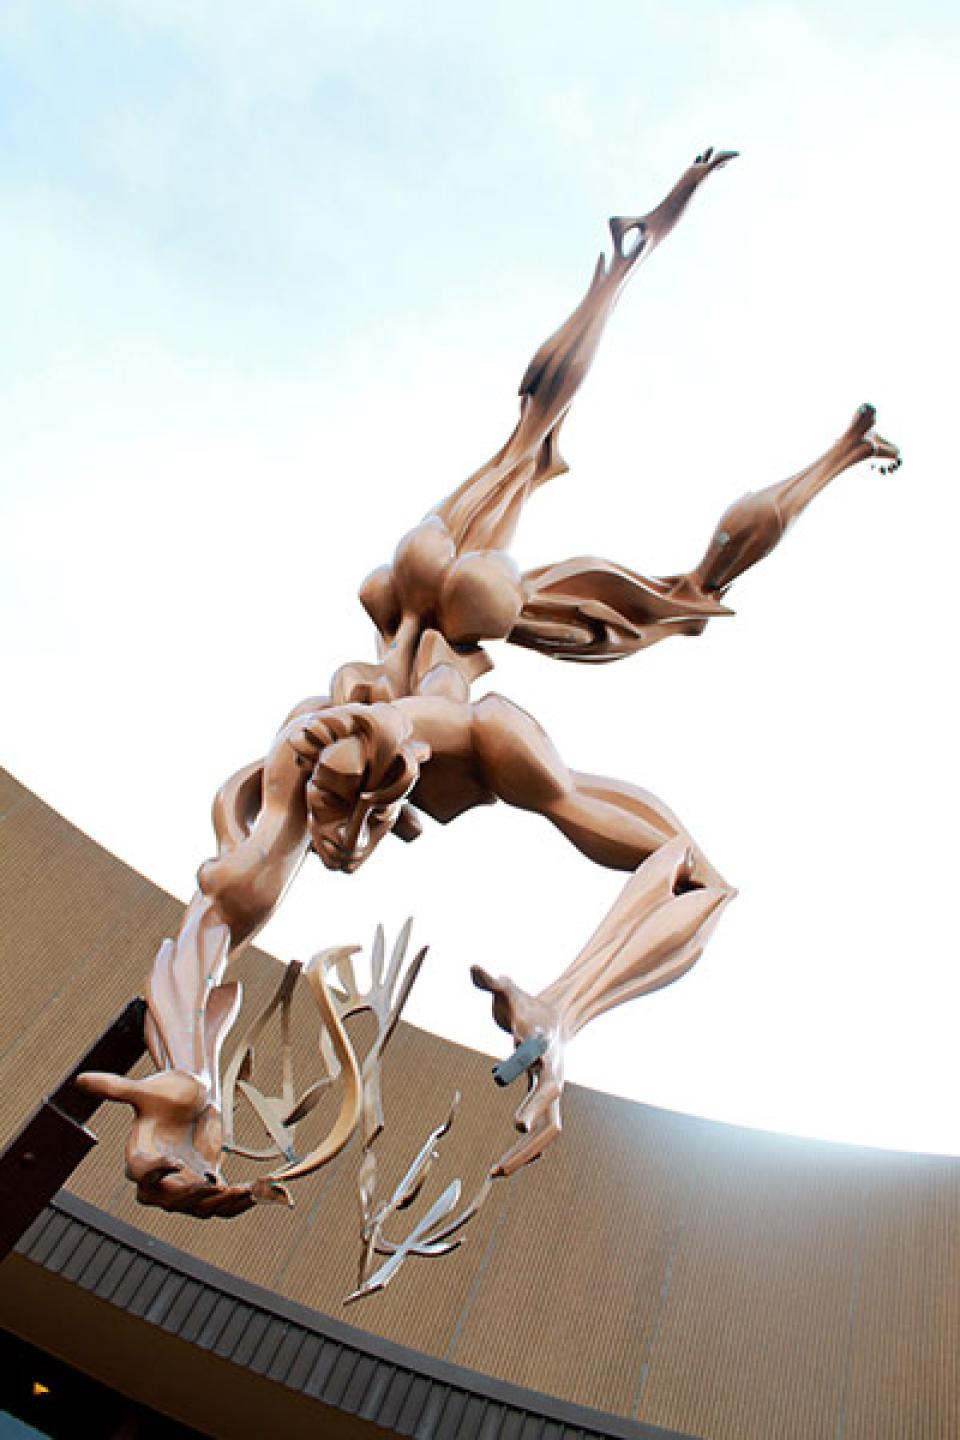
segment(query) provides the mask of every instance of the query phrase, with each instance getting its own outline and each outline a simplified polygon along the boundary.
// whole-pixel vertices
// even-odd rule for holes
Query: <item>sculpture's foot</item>
[[[126,1147],[126,1173],[136,1186],[139,1203],[204,1218],[232,1217],[264,1201],[290,1201],[285,1188],[267,1180],[229,1186],[220,1171],[222,1125],[219,1110],[210,1103],[207,1087],[195,1076],[184,1071],[166,1070],[138,1080],[101,1072],[88,1072],[77,1077],[78,1087],[102,1097],[131,1105],[135,1113]]]
[[[705,150],[697,155],[694,162],[694,167],[702,168],[704,176],[716,169],[721,168],[731,160],[738,157],[739,151],[717,150],[709,145]]]
[[[880,467],[882,473],[891,473],[902,466],[902,458],[898,446],[882,437],[875,429],[877,414],[875,407],[869,404],[863,404],[858,409],[844,438],[854,442],[866,442],[871,448],[872,458],[891,462]]]
[[[529,995],[507,977],[492,978],[482,967],[475,966],[470,970],[474,984],[493,995],[493,1016],[498,1025],[513,1036],[516,1048],[533,1036],[543,1037],[547,1044],[545,1052],[533,1062],[528,1071],[528,1094],[515,1113],[514,1124],[522,1136],[497,1162],[490,1172],[494,1175],[509,1176],[524,1165],[538,1158],[561,1131],[560,1101],[563,1088],[563,1054],[566,1041],[557,1010],[539,997]]]

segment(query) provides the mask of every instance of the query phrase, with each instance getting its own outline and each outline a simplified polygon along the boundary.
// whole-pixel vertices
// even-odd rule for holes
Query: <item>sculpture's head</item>
[[[429,746],[413,738],[410,723],[394,705],[383,703],[366,706],[341,706],[306,718],[302,732],[291,742],[299,755],[313,759],[313,769],[305,790],[312,847],[328,869],[352,873],[367,859],[386,834],[394,830],[402,816],[407,827],[411,822],[403,803],[419,777],[420,766],[430,756]],[[403,838],[412,838],[408,827]]]

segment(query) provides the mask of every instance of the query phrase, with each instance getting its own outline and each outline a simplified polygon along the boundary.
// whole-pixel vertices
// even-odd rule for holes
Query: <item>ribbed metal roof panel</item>
[[[230,1358],[253,1313],[250,1307],[234,1301],[231,1307],[225,1323],[212,1347],[213,1353],[225,1359]]]
[[[174,1283],[168,1270],[163,1276],[163,1268],[153,1264],[147,1256],[132,1255],[111,1296],[114,1305],[129,1310],[141,1297],[141,1289],[148,1280],[155,1280],[159,1270],[162,1277],[160,1286],[154,1287],[153,1299],[138,1312],[156,1324],[159,1319],[156,1308],[160,1298]]]
[[[591,1412],[564,1413],[577,1409],[409,1351],[276,1297],[205,1265],[63,1193],[23,1235],[17,1248],[22,1255],[127,1313],[245,1369],[389,1431],[418,1440],[601,1440],[605,1437],[670,1440],[670,1432],[599,1414],[596,1425],[574,1423]]]
[[[232,1319],[235,1309],[235,1301],[230,1297],[219,1294],[213,1307],[199,1329],[194,1343],[202,1350],[215,1349],[227,1325]]]
[[[378,1359],[374,1364],[363,1397],[355,1412],[361,1419],[372,1419],[380,1413],[387,1390],[395,1373],[394,1367]]]
[[[286,1340],[290,1326],[285,1321],[268,1327],[250,1358],[247,1367],[252,1373],[263,1374],[268,1372],[275,1356]]]
[[[68,1216],[52,1210],[49,1214],[49,1223],[44,1226],[30,1246],[30,1256],[46,1268],[51,1268],[48,1263],[51,1255],[65,1234],[69,1233],[73,1227],[73,1223]],[[29,1243],[25,1235],[20,1245]]]
[[[343,1397],[355,1373],[361,1358],[358,1352],[351,1347],[343,1347],[327,1377],[320,1393],[321,1398],[340,1408]]]
[[[96,1248],[84,1268],[76,1278],[76,1283],[84,1290],[95,1291],[113,1258],[115,1248],[107,1237],[99,1236]]]
[[[18,1243],[18,1248],[25,1254],[27,1249],[34,1251],[38,1250],[41,1239],[47,1228],[56,1221],[57,1216],[55,1211],[49,1208],[44,1208],[31,1223],[29,1227],[25,1230]]]
[[[323,1346],[323,1342],[318,1336],[308,1333],[301,1347],[294,1359],[284,1382],[288,1387],[298,1391],[303,1391],[307,1378],[313,1370],[315,1360]]]
[[[514,1410],[508,1409],[503,1416],[500,1429],[498,1433],[498,1440],[519,1440],[524,1417]]]
[[[268,1314],[261,1312],[254,1312],[251,1317],[230,1358],[234,1364],[246,1367],[262,1341],[266,1332],[272,1321],[272,1317]]]
[[[124,1246],[118,1246],[101,1276],[93,1291],[97,1297],[106,1300],[111,1300],[134,1258],[134,1254]]]
[[[343,1347],[339,1343],[326,1340],[322,1340],[311,1369],[302,1388],[305,1394],[315,1397],[322,1395],[330,1375],[339,1359]]]
[[[377,1364],[373,1357],[362,1354],[358,1356],[341,1395],[337,1402],[340,1408],[351,1414],[356,1414],[369,1388]]]
[[[145,1312],[143,1317],[150,1323],[162,1326],[166,1315],[185,1282],[183,1277],[174,1273],[168,1273]],[[127,1284],[126,1275],[117,1288],[115,1303],[122,1304],[121,1295]]]
[[[101,1243],[100,1238],[93,1232],[88,1230],[83,1235],[78,1245],[60,1272],[65,1280],[76,1281],[86,1269],[88,1265],[100,1248]]]
[[[301,1350],[309,1337],[299,1326],[291,1326],[265,1372],[268,1378],[279,1383],[287,1383],[298,1354]]]
[[[206,1289],[202,1289],[190,1313],[185,1319],[178,1332],[180,1338],[191,1343],[197,1340],[211,1316],[218,1301],[216,1293]]]
[[[184,1327],[204,1291],[202,1283],[190,1280],[186,1282],[175,1297],[163,1321],[163,1328],[172,1334],[181,1335]]]
[[[442,1419],[449,1395],[449,1388],[434,1383],[431,1387],[419,1421],[414,1431],[415,1440],[434,1440],[435,1436],[457,1433],[444,1427]]]
[[[501,1436],[504,1413],[504,1407],[499,1404],[490,1404],[486,1410],[480,1431],[479,1440],[497,1440]]]
[[[378,1413],[370,1418],[387,1430],[394,1428],[413,1380],[413,1374],[409,1371],[394,1368],[394,1374],[386,1390],[381,1407]]]
[[[414,1435],[419,1421],[431,1390],[431,1380],[426,1376],[414,1374],[399,1412],[395,1426],[396,1430],[402,1435]]]
[[[459,1389],[449,1389],[439,1419],[438,1429],[440,1434],[452,1434],[461,1435],[460,1424],[466,1405],[468,1397],[464,1391]]]
[[[460,1417],[458,1424],[458,1434],[459,1440],[479,1440],[481,1429],[488,1406],[488,1401],[484,1398],[477,1396],[469,1396]]]

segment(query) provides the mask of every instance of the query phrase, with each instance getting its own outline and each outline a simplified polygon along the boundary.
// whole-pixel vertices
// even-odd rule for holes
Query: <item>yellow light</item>
[[[50,1393],[49,1387],[39,1382],[33,1382],[32,1393],[35,1396],[42,1396]]]

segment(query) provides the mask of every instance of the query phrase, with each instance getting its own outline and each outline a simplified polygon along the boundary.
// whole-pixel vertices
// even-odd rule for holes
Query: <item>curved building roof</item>
[[[256,1385],[286,1395],[293,1435],[308,1401],[354,1419],[343,1434],[377,1433],[370,1425],[418,1435],[682,1435],[708,1440],[879,1440],[960,1435],[960,1161],[808,1141],[709,1122],[570,1086],[563,1137],[538,1164],[497,1185],[457,1253],[437,1260],[411,1258],[386,1292],[343,1309],[355,1282],[360,1243],[354,1150],[299,1188],[295,1210],[264,1207],[231,1222],[201,1222],[137,1207],[121,1172],[126,1111],[103,1106],[92,1123],[101,1141],[0,1268],[0,1323],[32,1342],[205,1430],[220,1413],[225,1434],[256,1434]],[[0,1146],[6,1143],[139,990],[158,942],[177,927],[180,905],[82,834],[7,775],[0,784],[3,964],[0,968]],[[398,1177],[460,1088],[465,1098],[437,1168],[443,1184],[456,1174],[468,1195],[506,1143],[515,1097],[491,1085],[490,1058],[404,1025],[386,1053],[384,1084],[387,1124],[377,1152],[382,1174]],[[237,961],[253,1009],[276,987],[277,962],[253,950]],[[184,1360],[216,1359],[220,1410],[209,1411],[210,1386]],[[166,1364],[180,1377],[181,1403],[162,1404]],[[299,1037],[306,1057],[316,1026]],[[98,1326],[111,1344],[90,1347]]]

